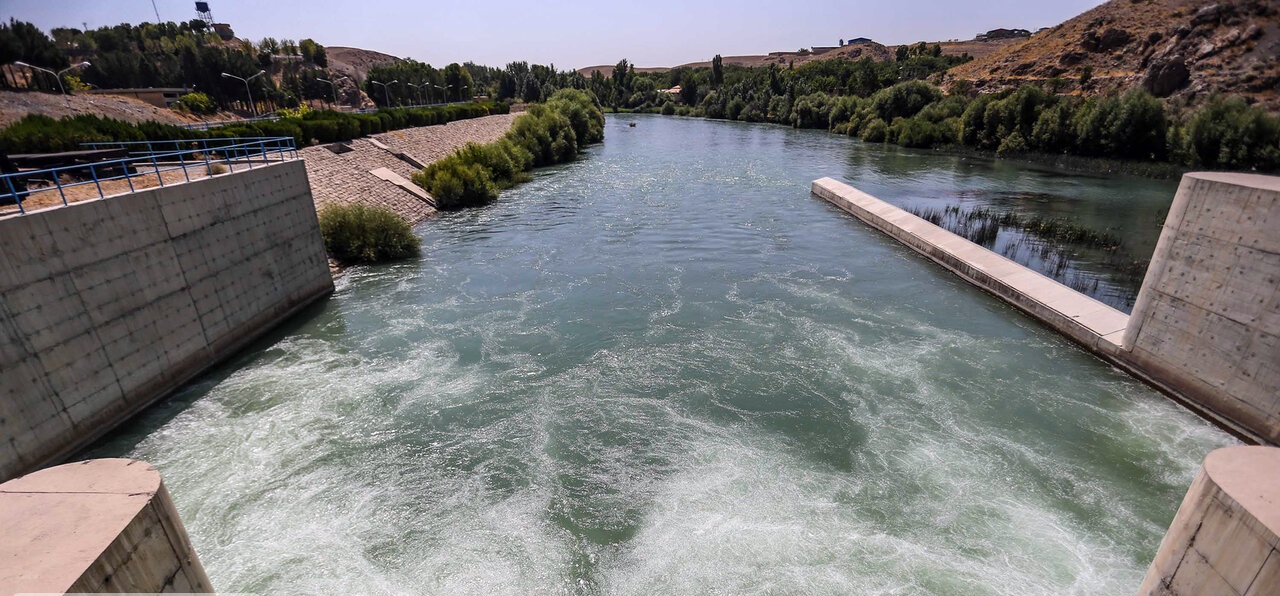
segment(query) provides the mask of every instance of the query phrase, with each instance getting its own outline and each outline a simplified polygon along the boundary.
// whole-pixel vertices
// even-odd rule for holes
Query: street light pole
[[[438,85],[432,84],[433,88],[439,89],[443,92],[442,94],[447,103],[447,92],[445,87],[442,87]]]
[[[386,107],[391,108],[389,97],[388,85],[398,83],[398,80],[394,80],[389,83],[384,83],[376,81],[370,80],[370,84],[375,84],[383,86],[384,90],[384,99],[386,103]]]
[[[247,78],[243,78],[224,72],[220,75],[224,78],[232,78],[242,81],[245,85],[251,111],[254,117],[258,116],[255,105],[252,98],[249,82],[254,79],[265,74],[265,70],[260,70],[259,72]]]
[[[334,100],[333,103],[337,104],[338,100],[336,90],[336,86],[335,81],[333,81],[317,77],[316,81],[324,82],[330,84],[332,88]],[[337,78],[336,80],[339,81],[350,78],[346,76]]]
[[[13,64],[41,71],[48,73],[54,76],[57,82],[62,95],[67,95],[63,84],[61,78],[64,73],[79,68],[91,66],[91,62],[83,61],[56,72],[50,69],[39,67],[21,61],[17,61]]]
[[[422,89],[421,90],[422,86],[411,83],[407,83],[407,85],[415,89],[415,95],[417,101],[422,101],[422,97],[421,93]]]

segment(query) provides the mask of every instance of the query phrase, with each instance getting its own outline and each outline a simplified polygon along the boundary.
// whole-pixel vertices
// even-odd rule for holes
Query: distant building
[[[1005,29],[1001,28],[992,30],[975,36],[975,41],[990,41],[1004,39],[1013,39],[1031,37],[1031,32],[1024,29]]]
[[[872,39],[864,37],[856,37],[858,38],[849,39],[845,45],[849,45],[861,43],[875,43]]]
[[[682,88],[679,84],[673,87],[668,89],[658,90],[657,93],[664,94],[672,96],[676,103],[680,103],[681,97]]]
[[[813,55],[818,55],[822,54],[838,49],[837,47],[831,46],[813,46],[810,50]]]

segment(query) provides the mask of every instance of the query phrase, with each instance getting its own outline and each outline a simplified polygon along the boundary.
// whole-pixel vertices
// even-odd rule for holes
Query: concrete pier
[[[158,472],[145,462],[123,459],[103,459],[67,464],[35,472],[0,485],[0,525],[4,536],[0,543],[0,594],[29,593],[83,593],[128,592],[136,593],[213,592],[212,585],[193,548]]]
[[[1193,482],[1139,590],[1140,596],[1260,596],[1280,594],[1280,447],[1238,446],[1216,450],[1208,455],[1201,470]]]
[[[1132,317],[896,207],[829,177],[813,182],[812,192],[1081,344],[1095,354],[1143,380],[1210,420],[1252,442],[1280,444],[1280,178],[1241,174],[1187,174],[1178,191],[1140,293]]]

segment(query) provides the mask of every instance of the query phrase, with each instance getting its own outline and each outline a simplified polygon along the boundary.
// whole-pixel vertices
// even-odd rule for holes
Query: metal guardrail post
[[[68,205],[65,195],[65,193],[62,187],[59,175],[58,174],[56,169],[51,172],[53,175],[53,179],[58,189],[63,202],[64,206]]]
[[[155,154],[153,153],[151,156],[151,160],[158,180],[159,186],[163,187],[164,184]],[[151,143],[148,143],[149,148]]]
[[[5,179],[11,195],[14,199],[18,207],[21,214],[26,214],[25,209],[22,203],[24,198],[19,196],[11,176],[6,176]]]
[[[99,198],[104,198],[105,196],[102,189],[101,184],[98,177],[96,173],[95,164],[90,164],[90,171],[99,194]]]
[[[178,154],[180,162],[180,167],[182,168],[186,182],[190,182],[190,177],[185,163],[184,156],[184,152],[179,152]]]

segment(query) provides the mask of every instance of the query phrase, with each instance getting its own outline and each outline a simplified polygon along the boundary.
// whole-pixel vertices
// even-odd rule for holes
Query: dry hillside
[[[202,121],[199,117],[181,114],[173,110],[160,108],[131,97],[102,94],[80,94],[64,96],[59,94],[40,92],[12,91],[0,91],[0,127],[6,126],[29,114],[39,114],[55,118],[85,114],[91,114],[129,122],[156,121],[168,124],[182,124]],[[235,117],[223,113],[221,117]],[[216,115],[210,119],[218,119]]]
[[[375,51],[356,48],[336,46],[326,46],[325,51],[330,69],[342,75],[349,76],[355,79],[364,80],[370,68],[384,64],[398,62],[400,58],[387,54]]]
[[[1092,78],[1081,91],[1092,92],[1143,87],[1158,97],[1171,97],[1176,103],[1195,104],[1216,93],[1240,94],[1272,109],[1280,108],[1280,3],[1276,0],[1226,0],[1216,3],[1193,0],[1112,0],[1055,27],[1040,32],[991,55],[951,69],[949,78],[970,80],[984,92],[1061,76],[1068,90],[1079,89],[1081,74],[1091,69]]]
[[[818,54],[810,52],[775,52],[765,55],[722,56],[722,64],[747,67],[759,67],[774,64],[785,68],[793,63],[797,66],[812,61],[841,58],[852,60],[858,60],[864,57],[870,57],[876,61],[893,60],[893,52],[881,44],[871,42],[851,44]],[[635,67],[636,72],[665,72],[678,68],[709,68],[711,64],[710,60],[684,64],[674,67]],[[590,76],[592,72],[599,71],[602,75],[609,76],[612,72],[614,65],[598,65],[578,69],[585,76]]]
[[[785,68],[792,64],[799,65],[815,61],[833,59],[858,60],[865,57],[869,57],[877,61],[893,60],[896,46],[887,46],[874,42],[852,43],[817,55],[811,52],[774,52],[764,55],[722,56],[723,64],[747,67],[759,67],[774,64]],[[989,41],[968,40],[964,41],[937,42],[941,47],[944,55],[961,55],[966,53],[977,58],[989,55],[1019,41],[1011,39],[998,39]],[[710,60],[684,64],[674,67],[635,67],[636,72],[646,73],[665,72],[678,68],[704,68],[712,66]],[[578,72],[589,77],[593,71],[599,71],[603,75],[608,76],[612,73],[613,65],[598,65],[579,69]],[[930,46],[936,42],[927,42]]]

